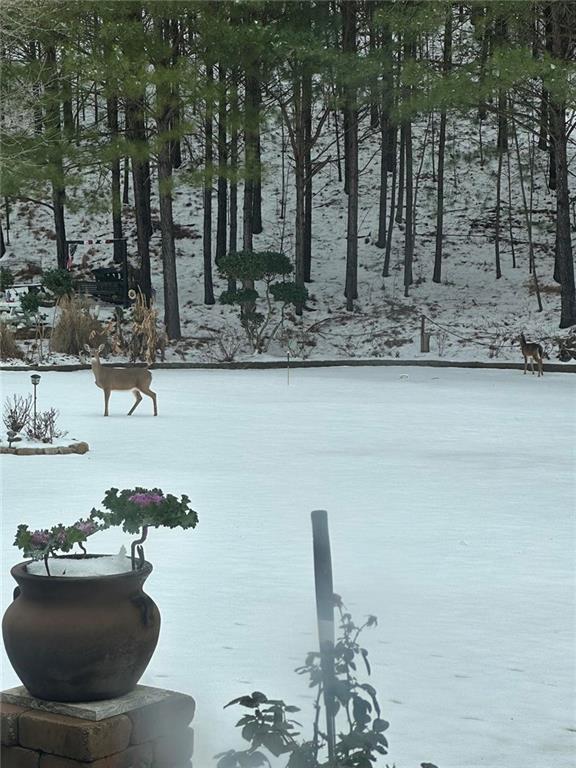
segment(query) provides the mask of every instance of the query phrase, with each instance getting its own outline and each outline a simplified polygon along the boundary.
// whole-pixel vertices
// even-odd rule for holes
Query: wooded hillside
[[[560,297],[553,309],[560,329],[576,326],[576,304],[572,244],[576,216],[570,190],[574,141],[576,5],[570,2],[418,2],[403,0],[185,2],[74,2],[5,0],[0,11],[1,45],[3,242],[9,214],[28,218],[30,228],[42,210],[55,267],[69,267],[68,237],[78,237],[78,221],[106,223],[107,237],[126,238],[140,289],[150,301],[157,267],[167,337],[175,342],[185,336],[181,318],[189,273],[179,247],[188,238],[201,240],[201,301],[208,307],[222,300],[241,305],[241,321],[252,315],[257,297],[297,320],[307,316],[330,281],[333,307],[325,308],[341,317],[359,310],[368,299],[358,288],[364,260],[378,275],[383,307],[392,281],[399,282],[398,306],[425,282],[446,286],[446,254],[472,250],[457,239],[479,237],[490,278],[497,281],[512,270],[525,270],[534,311],[542,310],[542,283],[548,298]],[[278,251],[289,257],[293,271],[256,273],[230,267],[229,254]],[[345,236],[345,260],[327,269],[321,253],[330,237]],[[192,222],[181,219],[186,193],[202,203]],[[485,202],[479,212],[470,202],[475,180]],[[438,317],[447,293],[440,291],[434,299]],[[454,289],[450,310],[458,312],[458,288]],[[328,205],[340,221],[325,219]],[[359,333],[380,331],[366,326]]]

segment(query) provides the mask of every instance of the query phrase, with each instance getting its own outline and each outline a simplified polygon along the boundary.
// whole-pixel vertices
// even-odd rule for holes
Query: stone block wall
[[[193,749],[193,731],[190,725],[194,717],[195,703],[191,696],[167,691],[166,696],[158,701],[139,706],[103,719],[93,720],[55,712],[30,706],[0,701],[1,733],[0,765],[4,768],[190,768]]]

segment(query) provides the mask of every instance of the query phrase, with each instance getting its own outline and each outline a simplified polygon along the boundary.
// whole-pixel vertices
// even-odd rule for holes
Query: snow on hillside
[[[545,187],[546,158],[539,152],[534,194],[534,231],[535,255],[545,310],[539,313],[528,267],[528,243],[517,167],[512,157],[513,221],[517,268],[512,270],[506,207],[502,214],[502,279],[495,280],[493,236],[496,164],[490,149],[494,136],[489,126],[483,125],[483,168],[479,160],[478,125],[453,117],[448,125],[445,220],[446,241],[442,284],[432,283],[435,228],[435,195],[429,139],[422,163],[424,124],[416,125],[415,169],[422,168],[417,193],[417,230],[413,285],[408,299],[403,296],[403,225],[395,226],[390,278],[381,278],[384,251],[376,247],[379,175],[378,135],[362,143],[360,201],[358,302],[354,313],[346,313],[343,292],[346,252],[346,197],[338,181],[335,154],[314,180],[313,257],[309,309],[301,321],[290,314],[286,324],[293,341],[279,340],[267,351],[270,357],[307,357],[311,359],[380,358],[412,359],[422,357],[461,360],[522,360],[516,339],[520,331],[542,342],[554,361],[558,350],[557,339],[571,335],[558,330],[560,296],[558,286],[552,281],[555,196]],[[167,360],[216,361],[224,359],[215,338],[223,339],[228,349],[242,342],[235,359],[252,359],[244,339],[236,308],[203,305],[202,240],[202,190],[182,184],[176,188],[174,199],[179,293],[184,339],[168,349]],[[280,135],[275,127],[264,133],[263,233],[255,238],[255,250],[282,250],[293,257],[293,173],[288,178],[289,195],[286,220],[279,220],[281,163]],[[44,207],[22,202],[12,214],[11,245],[0,263],[16,270],[28,262],[45,269],[55,266],[55,248],[51,212]],[[68,238],[111,237],[111,223],[108,214],[67,213]],[[84,259],[89,266],[111,262],[111,246],[82,246],[75,254],[76,266]],[[163,304],[159,230],[152,237],[153,278],[161,317]],[[442,327],[427,325],[432,334],[430,354],[419,353],[420,318],[424,314]],[[135,229],[132,209],[124,208],[130,254],[135,255]],[[215,271],[215,292],[218,296],[226,287]],[[75,205],[81,208],[82,194],[77,191]],[[110,314],[110,305],[104,305],[102,318]],[[504,204],[508,192],[504,178]]]

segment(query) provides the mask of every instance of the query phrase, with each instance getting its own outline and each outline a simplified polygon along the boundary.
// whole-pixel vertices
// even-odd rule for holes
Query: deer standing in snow
[[[91,367],[95,377],[95,384],[104,391],[105,403],[104,416],[108,416],[108,405],[111,391],[121,391],[132,390],[136,401],[127,415],[131,415],[142,400],[142,393],[148,396],[153,400],[154,416],[157,416],[157,402],[156,393],[150,389],[152,374],[147,368],[137,367],[126,368],[102,366],[99,356],[104,347],[100,345],[97,349],[91,349],[87,344],[84,349],[91,354]]]
[[[539,343],[533,342],[527,342],[523,333],[521,333],[519,339],[524,360],[524,374],[526,374],[528,361],[530,359],[532,374],[534,374],[534,360],[538,367],[538,378],[543,374],[543,367],[542,362],[544,355],[543,347]]]

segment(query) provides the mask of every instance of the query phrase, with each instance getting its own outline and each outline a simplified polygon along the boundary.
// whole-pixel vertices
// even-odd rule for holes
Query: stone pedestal
[[[24,687],[10,689],[0,693],[1,735],[0,765],[5,768],[190,768],[193,749],[193,731],[190,725],[194,717],[195,701],[189,696],[175,692],[138,685],[134,692],[117,699],[95,702],[71,704],[38,700],[30,696]]]

